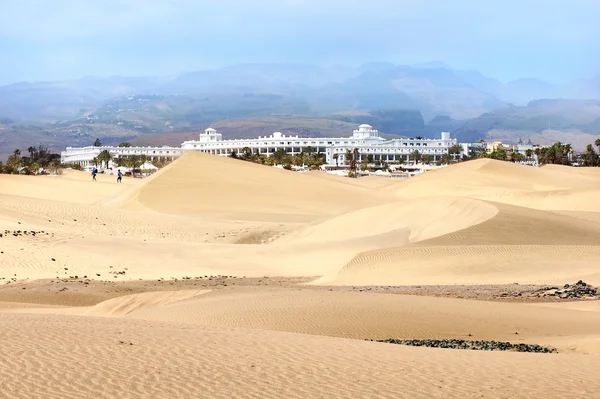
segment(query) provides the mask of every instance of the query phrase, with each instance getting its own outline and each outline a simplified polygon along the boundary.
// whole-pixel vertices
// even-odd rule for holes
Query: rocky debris
[[[495,351],[513,351],[520,352],[543,353],[557,353],[557,349],[550,347],[546,347],[535,344],[515,344],[508,342],[495,341],[473,340],[448,339],[438,340],[404,340],[389,338],[384,340],[378,340],[368,339],[367,341],[379,342],[413,346],[419,346],[440,348],[476,350]]]
[[[597,299],[600,295],[600,291],[596,288],[580,280],[576,283],[571,285],[566,283],[562,288],[556,287],[545,287],[541,289],[537,293],[539,297],[556,297],[562,299],[571,299],[584,298]]]
[[[49,233],[42,230],[41,231],[37,231],[31,230],[32,231],[24,230],[4,230],[4,233],[0,233],[0,238],[4,237],[8,237],[11,235],[15,237],[29,236],[34,237],[44,235],[48,236],[50,235],[54,236],[54,234]]]
[[[600,300],[600,288],[581,282],[563,287],[527,284],[523,285],[518,283],[497,285],[439,285],[387,286],[358,286],[336,287],[336,291],[352,291],[368,293],[379,293],[456,298],[508,302],[551,302],[567,300],[575,301],[580,300]],[[319,288],[331,290],[332,287],[323,286]]]

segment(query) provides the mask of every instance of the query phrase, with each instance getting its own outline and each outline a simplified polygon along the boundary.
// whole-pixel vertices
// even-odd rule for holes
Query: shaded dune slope
[[[369,285],[440,284],[491,284],[520,282],[541,283],[551,282],[558,283],[582,278],[592,282],[600,283],[600,271],[595,261],[600,258],[600,224],[563,215],[502,204],[495,204],[499,214],[479,224],[405,246],[364,252],[356,257],[337,273],[323,277],[317,282],[324,283]]]
[[[425,199],[400,201],[368,208],[353,211],[310,226],[288,237],[284,240],[300,243],[319,243],[327,241],[340,241],[367,237],[397,231],[405,231],[408,235],[408,242],[416,242],[466,228],[492,218],[499,212],[495,206],[481,201],[467,198],[447,197],[434,197]]]
[[[182,302],[154,309],[149,308],[133,311],[124,317],[146,320],[227,327],[238,327],[293,332],[360,339],[368,338],[379,339],[391,337],[411,339],[438,339],[447,338],[468,339],[469,334],[477,339],[532,342],[567,336],[584,336],[595,337],[595,345],[588,349],[595,351],[600,351],[600,321],[594,311],[583,313],[569,309],[542,307],[533,304],[503,303],[443,298],[367,293],[272,289],[265,292],[252,291],[238,292],[218,291]]]
[[[190,299],[209,292],[211,290],[180,290],[178,291],[171,291],[149,292],[135,294],[119,297],[102,302],[86,310],[83,314],[90,316],[115,317],[120,317],[136,311],[145,309],[149,309],[153,312],[165,306]]]
[[[427,226],[421,237],[413,235],[405,244],[369,250],[358,255],[339,271],[325,276],[315,282],[347,285],[461,284],[490,284],[520,282],[543,283],[563,283],[572,279],[585,279],[593,283],[600,283],[600,270],[595,265],[600,256],[600,225],[597,216],[600,209],[600,171],[556,166],[535,168],[486,159],[458,164],[384,187],[383,191],[392,192],[404,201],[396,203],[398,210],[389,205],[388,220],[415,221],[411,231],[422,231],[418,225]],[[452,216],[449,208],[439,207],[443,198],[450,195],[459,203],[472,203]],[[320,229],[331,236],[333,221],[327,221],[307,232],[305,236],[321,239],[326,235],[317,233]],[[384,219],[386,212],[372,213],[354,219],[366,223],[371,217]],[[372,212],[373,208],[352,213]],[[350,217],[351,213],[337,218]]]

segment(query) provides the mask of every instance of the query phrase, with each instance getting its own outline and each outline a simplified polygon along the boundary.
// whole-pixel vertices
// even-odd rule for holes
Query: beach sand
[[[563,301],[511,295],[511,301],[503,301],[501,294],[521,287],[571,284],[580,280],[600,286],[600,169],[552,166],[536,168],[489,160],[469,161],[404,180],[376,177],[350,179],[317,172],[298,173],[200,153],[189,153],[147,179],[124,178],[122,186],[100,173],[95,183],[87,173],[70,171],[60,176],[0,176],[0,394],[7,398],[199,397],[216,398],[361,398],[480,398],[594,397],[600,388],[600,309],[596,300]],[[365,341],[385,338],[495,340],[555,347],[559,354],[495,352],[413,347]]]

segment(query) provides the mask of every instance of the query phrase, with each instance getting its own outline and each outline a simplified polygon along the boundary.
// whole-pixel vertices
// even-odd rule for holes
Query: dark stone
[[[403,345],[442,348],[475,350],[498,351],[514,351],[521,352],[544,353],[556,353],[557,349],[550,347],[546,347],[535,344],[515,344],[508,342],[494,341],[449,339],[437,340],[402,340],[389,338],[384,340],[376,340],[370,339],[369,341],[389,343]]]

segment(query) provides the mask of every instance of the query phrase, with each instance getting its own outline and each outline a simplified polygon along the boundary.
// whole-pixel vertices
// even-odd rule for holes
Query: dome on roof
[[[208,128],[204,131],[207,133],[212,133],[216,132],[216,130],[212,128]]]
[[[372,126],[367,124],[361,124],[360,126],[359,124],[359,129],[372,129]]]

